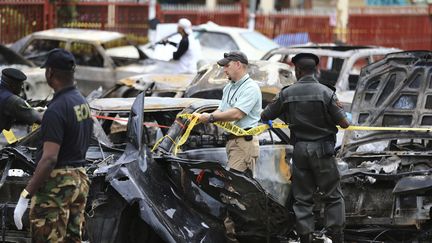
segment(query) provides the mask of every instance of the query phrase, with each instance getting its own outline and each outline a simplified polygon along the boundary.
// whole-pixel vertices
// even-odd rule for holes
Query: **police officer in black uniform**
[[[28,200],[32,198],[32,202],[29,215],[31,226],[32,238],[34,242],[56,241],[61,242],[81,242],[81,232],[83,223],[86,200],[89,189],[89,181],[84,166],[86,162],[85,157],[90,142],[93,126],[89,105],[74,84],[75,59],[71,53],[63,49],[58,48],[50,52],[44,65],[46,69],[45,74],[48,84],[56,91],[43,117],[41,129],[41,138],[43,145],[42,155],[37,164],[34,174],[26,187],[21,194],[14,213],[14,219],[18,230],[22,227],[21,218],[27,207]]]
[[[343,242],[343,230],[345,223],[345,204],[340,185],[340,176],[334,154],[334,148],[337,130],[336,124],[346,129],[349,125],[342,107],[338,102],[334,91],[322,84],[315,78],[316,68],[320,59],[315,55],[308,53],[300,53],[291,60],[295,66],[296,77],[298,81],[292,85],[283,89],[272,103],[267,106],[261,115],[261,119],[265,122],[279,117],[289,125],[292,142],[294,146],[293,159],[293,171],[292,188],[295,201],[293,206],[297,220],[296,229],[300,235],[300,242],[311,242],[314,229],[313,202],[313,194],[317,191],[323,195],[323,200],[325,204],[325,225],[330,237],[336,243]]]
[[[42,119],[42,115],[32,108],[25,100],[18,96],[22,90],[23,82],[27,79],[26,75],[19,70],[12,68],[4,68],[2,72],[0,87],[0,132],[4,129],[8,131],[15,122],[19,122],[24,123],[30,125],[34,123],[40,124]]]

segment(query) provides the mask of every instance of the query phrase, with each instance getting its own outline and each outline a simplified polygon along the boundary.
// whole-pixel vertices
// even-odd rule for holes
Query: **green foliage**
[[[80,0],[50,0],[51,3],[56,3],[58,4],[57,13],[57,26],[61,27],[65,27],[65,23],[75,22],[77,18],[78,14],[77,10],[76,5],[79,1]]]

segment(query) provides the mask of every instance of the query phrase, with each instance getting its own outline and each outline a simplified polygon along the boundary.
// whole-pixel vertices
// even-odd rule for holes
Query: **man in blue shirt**
[[[247,130],[258,125],[262,106],[262,97],[260,89],[257,83],[249,77],[247,70],[248,60],[245,54],[239,51],[233,51],[224,54],[224,58],[218,61],[218,64],[224,68],[224,71],[230,81],[224,88],[221,103],[216,111],[210,114],[204,113],[200,115],[199,120],[204,123],[217,121],[232,122],[243,129]],[[227,136],[227,142],[226,146],[228,157],[228,168],[242,172],[253,173],[256,160],[259,154],[259,144],[256,136],[236,136],[231,134]]]
[[[247,130],[258,125],[262,108],[262,97],[260,89],[257,83],[249,77],[247,72],[248,64],[248,60],[245,54],[239,51],[233,51],[224,54],[224,58],[218,61],[218,64],[224,68],[224,71],[230,81],[224,88],[221,103],[217,110],[212,113],[201,113],[198,120],[204,123],[219,121],[228,122],[232,122],[241,128]],[[226,149],[228,157],[228,166],[230,170],[234,170],[242,172],[250,176],[254,173],[256,160],[259,158],[259,142],[257,136],[236,136],[230,133],[227,137]],[[226,229],[229,242],[237,242],[235,236],[234,223],[228,216],[224,222]]]
[[[46,69],[45,74],[48,84],[54,89],[55,94],[44,115],[41,127],[41,138],[43,145],[42,155],[37,164],[34,174],[21,195],[14,212],[14,220],[18,229],[22,228],[21,219],[27,207],[28,201],[32,199],[29,216],[33,242],[81,242],[81,233],[84,217],[84,210],[89,189],[89,180],[84,169],[86,152],[89,146],[93,126],[89,106],[84,98],[74,85],[74,79],[75,59],[70,52],[59,48],[51,51],[44,66]]]

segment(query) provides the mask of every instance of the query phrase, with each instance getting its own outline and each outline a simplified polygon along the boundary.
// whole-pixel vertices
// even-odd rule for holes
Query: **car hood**
[[[195,75],[193,74],[144,74],[142,75],[138,75],[122,79],[118,82],[122,85],[125,85],[131,87],[133,87],[138,90],[143,90],[143,88],[147,86],[148,83],[153,83],[152,90],[159,91],[183,91],[189,86],[193,79]]]
[[[128,65],[119,67],[116,68],[116,71],[125,74],[121,77],[119,78],[124,78],[130,76],[138,74],[149,73],[157,73],[162,74],[173,73],[173,71],[178,69],[178,63],[175,61],[163,61],[152,59],[145,59],[147,60],[142,60],[138,63]]]
[[[429,131],[404,131],[403,128],[429,128],[432,124],[432,106],[431,65],[432,52],[424,51],[413,51],[388,54],[384,59],[367,66],[362,70],[352,106],[352,124],[366,127],[361,130],[346,131],[342,145],[340,156],[345,157],[370,153],[395,153],[404,154],[415,153],[420,154],[428,153],[427,143],[432,137]],[[384,127],[391,128],[393,130],[373,130],[367,127]]]

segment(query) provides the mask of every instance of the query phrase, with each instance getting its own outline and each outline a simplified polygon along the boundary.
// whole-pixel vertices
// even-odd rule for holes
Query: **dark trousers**
[[[297,230],[300,235],[308,234],[314,231],[314,223],[313,208],[314,204],[313,197],[314,192],[319,191],[324,201],[325,207],[324,211],[325,215],[325,225],[328,230],[335,232],[342,232],[345,222],[345,205],[340,185],[340,176],[334,156],[326,155],[321,142],[297,142],[294,147],[293,160],[293,171],[292,188],[295,202],[293,207],[297,218]]]

